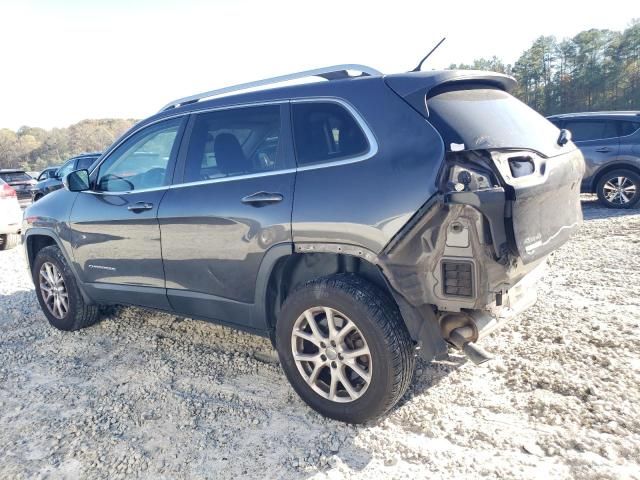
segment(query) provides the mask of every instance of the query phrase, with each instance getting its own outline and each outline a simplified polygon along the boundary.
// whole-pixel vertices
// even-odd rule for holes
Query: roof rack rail
[[[161,112],[172,108],[176,108],[182,105],[193,103],[203,99],[237,91],[293,80],[316,76],[331,80],[360,77],[365,76],[380,76],[383,74],[377,70],[367,66],[358,64],[342,64],[338,65],[304,71],[265,79],[231,86],[209,91],[175,100],[167,104],[160,110]],[[359,75],[351,76],[348,71],[357,71],[362,73]]]

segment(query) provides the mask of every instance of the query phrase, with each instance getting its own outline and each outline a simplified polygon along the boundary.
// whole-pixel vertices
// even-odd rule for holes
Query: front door
[[[601,168],[609,162],[618,158],[619,150],[619,140],[615,122],[607,119],[570,119],[565,121],[564,128],[572,132],[572,139],[583,155],[585,159],[585,172],[584,179],[586,183],[584,190],[588,189],[593,180],[593,175]]]
[[[238,108],[195,114],[185,134],[188,144],[181,181],[175,183],[162,200],[158,215],[160,224],[167,293],[172,307],[181,313],[261,329],[264,325],[251,317],[258,271],[266,251],[275,245],[291,241],[291,212],[295,173],[287,135],[280,133],[288,131],[287,103]],[[180,176],[180,165],[175,177]]]
[[[159,228],[157,217],[158,207],[166,192],[172,176],[183,120],[171,119],[147,127],[134,134],[110,153],[92,175],[93,190],[80,193],[73,205],[70,217],[71,238],[74,258],[84,282],[92,297],[98,301],[118,303],[130,303],[164,309],[170,309],[166,296]]]

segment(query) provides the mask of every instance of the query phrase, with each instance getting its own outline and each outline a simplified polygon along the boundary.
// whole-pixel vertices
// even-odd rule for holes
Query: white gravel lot
[[[580,232],[553,257],[553,264],[543,281],[537,306],[482,343],[497,359],[478,368],[452,350],[449,361],[427,364],[419,361],[412,387],[400,404],[378,423],[356,427],[325,419],[305,406],[290,388],[267,340],[210,324],[131,308],[121,309],[95,326],[76,333],[62,333],[49,326],[39,309],[20,249],[0,253],[0,478],[350,478],[564,478],[609,479],[640,478],[640,210],[617,212],[598,207],[589,197],[583,201],[586,221]]]

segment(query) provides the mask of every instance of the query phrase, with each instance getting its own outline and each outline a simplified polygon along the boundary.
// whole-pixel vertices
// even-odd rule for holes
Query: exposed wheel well
[[[53,245],[57,245],[55,241],[52,237],[45,235],[36,235],[29,235],[26,240],[27,244],[27,250],[30,269],[39,251],[48,246]]]
[[[590,188],[591,193],[596,193],[597,186],[602,176],[612,171],[624,169],[625,170],[629,170],[639,175],[640,175],[640,168],[634,165],[625,163],[616,163],[605,167],[595,175]]]
[[[271,272],[267,288],[266,303],[266,316],[269,328],[273,330],[282,305],[290,292],[294,290],[298,285],[317,278],[339,273],[355,273],[388,293],[393,302],[393,297],[382,273],[377,266],[361,258],[347,254],[325,253],[295,253],[279,259]]]

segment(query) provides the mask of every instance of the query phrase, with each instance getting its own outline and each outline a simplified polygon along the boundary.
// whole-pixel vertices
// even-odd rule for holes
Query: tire
[[[85,302],[80,291],[77,286],[76,280],[62,253],[57,246],[48,246],[39,251],[34,262],[32,274],[37,297],[43,312],[52,326],[58,329],[66,331],[74,331],[95,324],[99,319],[99,310],[97,305],[90,305]],[[60,288],[61,285],[64,290],[58,291],[59,307],[56,306],[57,299],[53,298],[46,293],[47,284]],[[63,291],[66,292],[66,310],[64,306]]]
[[[8,250],[16,247],[20,242],[20,234],[4,234],[0,236],[0,250]]]
[[[596,192],[600,202],[607,207],[611,208],[624,209],[632,208],[638,204],[640,200],[640,175],[630,170],[622,169],[613,170],[602,175],[598,181],[596,188]],[[621,182],[623,189],[621,192],[615,190]]]
[[[396,306],[386,293],[358,276],[351,274],[339,274],[314,280],[302,285],[289,295],[282,308],[276,327],[276,346],[281,364],[292,387],[309,406],[326,417],[350,423],[362,423],[380,417],[396,404],[406,391],[412,380],[415,362],[413,343]],[[330,313],[333,319],[335,344],[332,345],[327,322]],[[310,315],[320,335],[314,334],[309,319]],[[340,377],[349,383],[351,388],[349,392]],[[311,357],[297,357],[299,361],[294,358],[295,353]],[[357,352],[369,352],[356,358]],[[331,388],[335,376],[336,387]],[[300,360],[313,357],[314,361]]]

